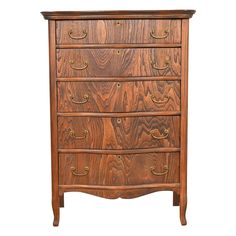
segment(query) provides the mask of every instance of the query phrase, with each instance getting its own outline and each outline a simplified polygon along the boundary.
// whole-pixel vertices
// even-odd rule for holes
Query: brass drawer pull
[[[153,129],[155,130],[151,130],[150,133],[150,134],[153,138],[158,140],[165,139],[169,136],[169,130],[167,129],[165,129],[163,133],[161,135],[157,136],[154,134],[158,132],[159,133],[160,133],[158,129]]]
[[[90,97],[86,94],[82,97],[84,98],[80,101],[76,101],[74,97],[71,97],[71,102],[77,104],[84,104],[88,102],[89,98]]]
[[[74,62],[75,61],[71,60],[69,62],[71,68],[75,70],[84,70],[88,67],[88,63],[86,61],[83,66],[79,67],[74,66]]]
[[[159,98],[158,99],[153,95],[151,95],[151,99],[153,102],[154,103],[155,103],[159,105],[163,105],[167,103],[168,103],[168,102],[170,98],[169,96],[164,97],[163,99]]]
[[[87,37],[87,33],[86,30],[83,30],[83,35],[79,36],[73,36],[73,30],[70,30],[68,33],[69,37],[72,39],[78,40],[83,39]]]
[[[87,167],[84,167],[84,172],[83,173],[79,173],[77,172],[75,167],[71,167],[71,171],[73,175],[78,176],[84,176],[88,175],[89,171],[89,167],[85,166]]]
[[[163,168],[164,171],[162,172],[155,172],[155,167],[150,167],[150,170],[153,175],[159,176],[166,175],[168,173],[169,169],[167,165],[164,165]]]
[[[158,70],[165,70],[169,68],[170,66],[170,65],[169,61],[166,61],[163,67],[160,67],[155,64],[157,63],[152,61],[151,64],[153,69]]]
[[[88,134],[88,130],[84,130],[83,133],[83,135],[81,136],[76,136],[75,131],[71,129],[69,129],[69,133],[68,136],[74,139],[86,139],[86,138]]]
[[[169,32],[166,30],[165,30],[163,35],[155,35],[155,34],[154,30],[150,32],[150,36],[153,38],[158,39],[163,39],[168,37],[169,36]]]

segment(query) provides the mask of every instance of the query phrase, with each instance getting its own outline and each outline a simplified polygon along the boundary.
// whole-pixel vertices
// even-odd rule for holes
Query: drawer
[[[61,112],[133,112],[156,111],[180,111],[180,81],[137,81],[135,82],[58,82],[58,111]]]
[[[178,48],[149,48],[143,49],[57,49],[57,77],[99,77],[103,76],[108,77],[127,76],[125,77],[140,76],[180,76],[181,72],[181,50]]]
[[[76,21],[57,21],[56,26],[57,44],[114,44],[125,43],[129,44],[142,43],[146,44],[151,43],[181,43],[181,20],[85,20],[78,20]]]
[[[58,117],[58,138],[59,148],[64,149],[68,148],[93,149],[125,149],[171,147],[179,148],[179,136],[180,120],[179,116],[151,116],[147,117],[124,117],[118,118],[114,117],[110,118],[90,117]]]
[[[150,153],[140,154],[118,155],[87,154],[80,154],[59,154],[59,185],[99,185],[114,186],[151,184],[152,183],[179,183],[179,153]]]

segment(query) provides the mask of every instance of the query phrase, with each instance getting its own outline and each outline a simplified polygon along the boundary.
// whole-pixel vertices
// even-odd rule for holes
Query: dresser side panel
[[[182,68],[181,91],[181,140],[180,163],[180,216],[181,222],[184,226],[186,223],[185,213],[187,205],[187,127],[188,105],[188,46],[189,24],[189,20],[187,19],[183,19],[182,22]]]
[[[58,225],[59,221],[59,170],[58,172],[59,166],[58,160],[57,145],[57,100],[56,77],[56,49],[55,45],[56,41],[55,26],[55,21],[50,19],[49,24],[49,47],[50,69],[50,107],[51,129],[51,157],[52,179],[52,205],[54,213],[54,225]]]

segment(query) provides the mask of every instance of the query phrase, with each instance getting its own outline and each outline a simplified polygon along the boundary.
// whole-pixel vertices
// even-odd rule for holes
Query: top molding
[[[195,12],[195,10],[146,10],[144,11],[61,11],[45,12],[41,12],[45,19],[50,20],[64,20],[95,19],[182,19],[191,18],[192,16]]]

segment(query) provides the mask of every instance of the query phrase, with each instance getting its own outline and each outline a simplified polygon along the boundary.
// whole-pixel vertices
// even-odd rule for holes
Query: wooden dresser
[[[185,214],[187,203],[187,105],[188,77],[188,38],[189,18],[196,12],[192,10],[176,10],[172,11],[118,11],[96,12],[41,12],[49,22],[50,89],[51,109],[52,193],[52,204],[54,215],[54,227],[59,224],[59,208],[64,206],[64,193],[74,191],[87,193],[106,198],[132,198],[158,191],[173,191],[173,206],[180,206],[180,218],[182,225],[186,224]]]

